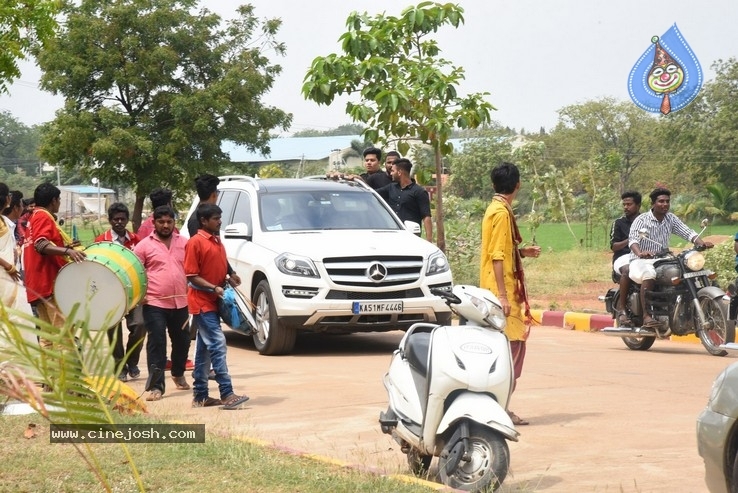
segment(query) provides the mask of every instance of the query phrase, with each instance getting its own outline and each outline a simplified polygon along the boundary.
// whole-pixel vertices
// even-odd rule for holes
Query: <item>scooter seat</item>
[[[426,376],[428,371],[428,358],[430,346],[430,342],[431,334],[415,332],[409,338],[406,344],[405,354],[410,366],[423,375]]]

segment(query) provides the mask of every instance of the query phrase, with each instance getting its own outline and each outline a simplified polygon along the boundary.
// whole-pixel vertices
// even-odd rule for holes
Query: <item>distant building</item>
[[[107,206],[115,200],[115,190],[89,185],[66,185],[57,187],[61,190],[61,201],[60,208],[58,213],[60,217],[68,217],[86,213],[103,215],[107,214]]]

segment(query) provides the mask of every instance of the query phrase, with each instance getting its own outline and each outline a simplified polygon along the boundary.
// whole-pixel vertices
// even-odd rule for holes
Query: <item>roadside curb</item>
[[[541,325],[559,327],[570,330],[576,330],[588,332],[596,332],[608,327],[614,326],[614,320],[609,314],[562,311],[556,311],[533,309],[531,311],[532,318]],[[688,335],[686,336],[670,336],[668,340],[681,342],[700,343],[699,338],[695,335]]]

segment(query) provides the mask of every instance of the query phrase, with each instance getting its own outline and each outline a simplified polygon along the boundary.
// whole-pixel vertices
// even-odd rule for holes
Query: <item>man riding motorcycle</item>
[[[625,310],[625,301],[630,288],[629,267],[630,254],[629,241],[630,228],[633,222],[640,212],[642,197],[638,191],[626,191],[621,196],[623,211],[623,216],[614,221],[610,235],[610,246],[613,253],[612,261],[613,265],[613,281],[619,284],[619,291],[624,294],[618,298],[616,309],[618,313],[618,325],[622,327],[633,325]]]
[[[665,188],[656,188],[649,195],[652,205],[649,211],[640,215],[634,220],[630,230],[629,245],[631,250],[629,275],[632,281],[641,285],[640,294],[640,299],[643,312],[643,328],[656,328],[661,325],[648,310],[646,292],[654,289],[656,276],[654,265],[657,259],[653,257],[668,247],[671,234],[675,234],[699,247],[712,248],[714,244],[702,241],[697,233],[686,225],[674,214],[669,212],[671,192]],[[647,233],[647,237],[643,236],[642,229]]]

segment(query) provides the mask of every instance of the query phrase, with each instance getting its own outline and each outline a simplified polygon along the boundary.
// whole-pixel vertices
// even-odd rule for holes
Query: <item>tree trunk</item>
[[[443,195],[442,191],[443,185],[443,173],[442,158],[439,145],[436,141],[434,148],[436,171],[436,239],[437,245],[441,251],[445,253],[445,238],[443,204]]]
[[[142,221],[142,213],[145,196],[141,194],[141,192],[137,191],[133,210],[131,218],[134,232],[138,231]]]

